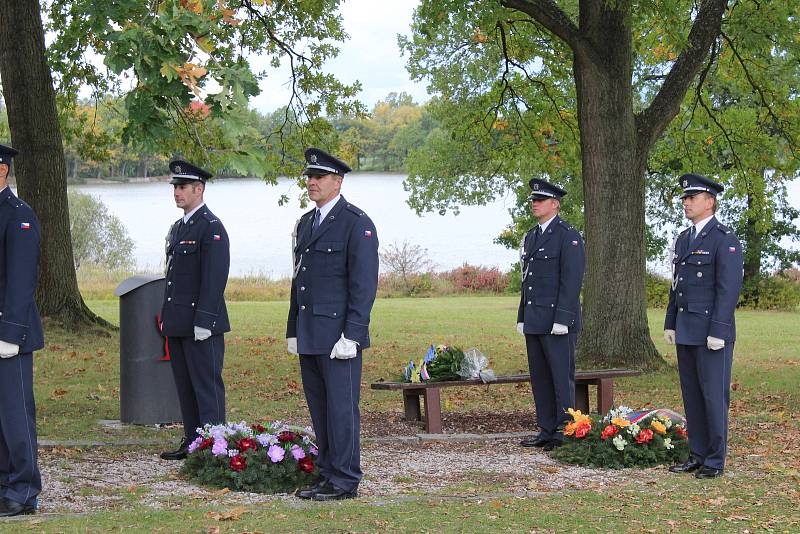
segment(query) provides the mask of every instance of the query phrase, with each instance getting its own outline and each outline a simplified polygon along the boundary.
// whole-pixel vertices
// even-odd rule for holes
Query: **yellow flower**
[[[584,414],[579,410],[574,410],[570,407],[566,412],[573,417],[574,422],[578,423],[581,422],[591,422],[590,416]]]
[[[631,423],[627,420],[619,417],[615,417],[617,418],[612,419],[611,423],[616,426],[621,427],[626,427],[630,425]]]
[[[666,427],[660,422],[654,420],[654,421],[651,422],[650,427],[651,428],[658,433],[662,435],[666,433]]]
[[[575,431],[578,424],[577,422],[571,422],[566,425],[564,430],[563,433],[565,436],[569,436],[573,435]]]

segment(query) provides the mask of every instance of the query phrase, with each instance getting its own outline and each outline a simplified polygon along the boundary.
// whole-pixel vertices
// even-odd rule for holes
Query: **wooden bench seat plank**
[[[410,421],[424,421],[426,433],[442,433],[442,419],[440,389],[444,387],[453,387],[530,382],[530,376],[525,374],[501,376],[494,381],[485,384],[478,379],[439,382],[417,383],[379,382],[371,384],[371,389],[380,390],[401,390],[403,394],[405,420]],[[607,370],[577,371],[575,379],[575,394],[576,408],[585,413],[589,413],[589,385],[597,385],[597,405],[599,413],[607,413],[613,406],[613,379],[619,377],[640,376],[641,371],[626,369],[609,369]],[[420,404],[421,396],[424,403],[424,418]]]

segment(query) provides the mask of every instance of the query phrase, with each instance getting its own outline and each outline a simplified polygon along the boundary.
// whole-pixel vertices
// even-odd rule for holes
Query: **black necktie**
[[[541,225],[538,225],[535,234],[532,247],[531,248],[533,253],[537,252],[537,246],[539,239],[542,234],[542,229]]]
[[[315,212],[314,220],[312,226],[312,234],[318,229],[320,222],[320,211],[318,208]]]
[[[693,242],[696,236],[696,227],[693,225],[691,228],[690,232],[689,241],[690,245]]]

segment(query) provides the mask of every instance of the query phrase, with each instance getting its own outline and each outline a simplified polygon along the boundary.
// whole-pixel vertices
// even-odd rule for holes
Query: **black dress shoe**
[[[167,451],[160,453],[160,458],[166,460],[182,460],[186,458],[188,454],[188,446],[190,442],[187,438],[183,438],[183,439],[177,449],[173,451]]]
[[[357,489],[353,489],[352,491],[347,491],[340,488],[329,482],[326,482],[323,486],[313,493],[311,499],[314,501],[328,501],[350,499],[357,497]]]
[[[295,496],[301,499],[311,499],[316,491],[319,491],[327,482],[325,478],[320,478],[314,483],[308,486],[299,489],[295,492]]]
[[[563,445],[563,441],[558,439],[548,441],[543,447],[542,445],[542,450],[548,452],[554,450],[554,449]]]
[[[525,438],[520,441],[520,446],[525,447],[535,447],[540,448],[545,446],[551,440],[541,438],[537,436],[533,437]]]
[[[704,479],[715,478],[723,476],[723,469],[712,468],[710,467],[704,466],[695,473],[695,477],[699,479]]]
[[[0,498],[0,517],[9,517],[13,516],[34,514],[36,511],[35,506],[21,503],[4,498]]]
[[[691,458],[683,464],[673,466],[669,467],[669,471],[675,473],[690,473],[695,471],[703,467],[702,463]]]

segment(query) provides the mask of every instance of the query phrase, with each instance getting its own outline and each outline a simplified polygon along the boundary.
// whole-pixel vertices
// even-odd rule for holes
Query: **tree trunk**
[[[757,229],[757,219],[752,215],[753,205],[755,198],[748,193],[747,200],[748,214],[745,220],[742,239],[745,253],[744,260],[744,270],[743,293],[744,300],[751,306],[758,307],[759,297],[759,287],[758,283],[761,275],[761,258],[764,245],[764,237]]]
[[[584,282],[584,327],[579,337],[578,352],[578,367],[621,367],[651,369],[660,367],[663,362],[650,336],[647,318],[645,283],[645,194],[644,175],[646,154],[639,156],[637,145],[637,132],[632,103],[631,62],[631,35],[622,12],[607,11],[594,23],[595,31],[586,32],[595,49],[603,51],[602,62],[576,51],[573,59],[581,138],[583,182],[584,186],[587,263],[591,268],[587,269]]]
[[[39,0],[0,0],[0,73],[7,110],[12,145],[21,152],[15,159],[18,194],[30,204],[41,222],[42,234],[40,272],[36,298],[41,314],[59,321],[69,327],[97,323],[108,325],[88,309],[79,292],[74,265],[68,213],[66,166],[51,74],[46,58]]]

